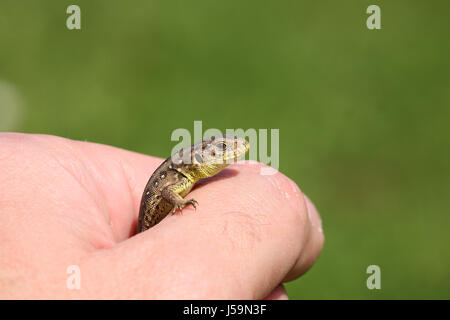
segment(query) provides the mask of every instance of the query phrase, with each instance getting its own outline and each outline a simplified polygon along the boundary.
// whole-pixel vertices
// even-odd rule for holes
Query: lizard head
[[[194,154],[194,158],[199,164],[203,163],[207,165],[221,164],[222,163],[227,164],[227,165],[235,162],[243,156],[245,155],[249,148],[249,143],[245,139],[236,136],[224,135],[214,136],[206,139],[202,141],[201,158],[198,155]],[[194,152],[199,151],[194,148]]]
[[[235,162],[246,154],[249,148],[249,143],[243,138],[227,135],[221,135],[208,138],[202,141],[200,149],[200,143],[194,147],[193,154],[193,163],[199,171],[202,177],[209,177],[214,175],[230,164]]]
[[[189,175],[194,180],[213,176],[230,164],[235,162],[246,154],[249,149],[249,144],[244,138],[228,135],[220,135],[207,138],[192,146],[188,152],[187,148],[181,151],[180,152],[179,157],[184,159],[183,166],[179,166],[179,170],[181,169],[185,175]],[[178,163],[175,159],[174,164]]]

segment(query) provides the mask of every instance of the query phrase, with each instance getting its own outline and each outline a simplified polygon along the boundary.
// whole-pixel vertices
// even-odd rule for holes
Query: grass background
[[[193,120],[203,120],[203,128],[255,128],[280,129],[280,171],[293,179],[315,202],[322,215],[326,241],[321,257],[306,276],[286,285],[293,299],[318,298],[450,298],[449,212],[450,114],[450,1],[355,1],[236,0],[110,1],[103,0],[63,1],[2,0],[0,4],[0,120],[0,130],[45,133],[108,144],[166,158],[176,142],[170,142],[171,132],[178,127],[193,130]],[[65,27],[66,7],[77,3],[82,9],[82,31],[70,31]],[[371,3],[381,6],[382,30],[367,30],[365,10]],[[372,264],[381,266],[381,290],[366,289],[366,267]]]

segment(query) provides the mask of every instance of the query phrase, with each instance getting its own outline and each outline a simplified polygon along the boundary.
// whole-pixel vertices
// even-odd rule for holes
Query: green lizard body
[[[145,188],[141,201],[137,232],[142,232],[154,226],[167,216],[169,212],[175,213],[179,208],[180,212],[186,205],[191,204],[196,208],[197,202],[193,199],[187,200],[183,199],[200,179],[212,177],[231,163],[235,162],[247,152],[249,148],[249,144],[245,139],[232,136],[223,135],[211,137],[189,147],[185,148],[174,154],[163,162],[155,171],[150,178]]]

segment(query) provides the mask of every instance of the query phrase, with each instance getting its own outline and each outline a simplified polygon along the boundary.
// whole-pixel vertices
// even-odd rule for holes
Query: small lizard
[[[249,144],[245,139],[233,136],[225,135],[211,137],[189,147],[185,148],[174,154],[163,162],[155,171],[150,178],[144,190],[141,202],[138,222],[137,233],[142,232],[154,226],[167,216],[171,210],[173,215],[178,210],[182,211],[185,206],[191,204],[196,208],[197,201],[193,199],[187,200],[183,199],[200,179],[211,177],[218,173],[231,163],[235,162],[247,152],[249,148]]]

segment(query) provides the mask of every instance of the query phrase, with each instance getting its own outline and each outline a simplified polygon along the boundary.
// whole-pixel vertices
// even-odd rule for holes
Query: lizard
[[[189,193],[197,182],[202,179],[212,177],[221,171],[231,163],[235,162],[240,158],[246,154],[249,149],[249,143],[243,138],[227,135],[219,135],[207,138],[189,147],[183,149],[175,153],[165,160],[152,174],[147,183],[142,196],[140,205],[137,232],[138,233],[142,232],[156,225],[170,213],[174,214],[179,210],[181,214],[183,208],[190,204],[196,209],[198,202],[194,199],[187,200],[183,198]]]

